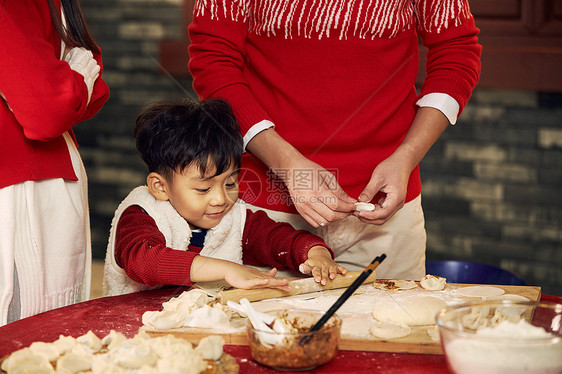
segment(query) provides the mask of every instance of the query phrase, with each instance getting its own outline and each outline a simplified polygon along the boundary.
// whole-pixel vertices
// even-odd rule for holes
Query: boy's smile
[[[209,229],[217,226],[234,204],[238,197],[238,170],[234,169],[234,165],[221,174],[214,176],[214,167],[207,168],[207,176],[202,175],[200,169],[192,164],[180,173],[174,173],[172,183],[162,180],[166,198],[176,210],[189,224],[191,228],[200,228]]]

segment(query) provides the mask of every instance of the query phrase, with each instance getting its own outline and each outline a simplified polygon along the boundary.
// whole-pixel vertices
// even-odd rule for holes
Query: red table
[[[28,346],[35,341],[52,342],[62,335],[77,337],[91,330],[100,338],[108,334],[112,329],[120,332],[131,339],[142,325],[141,317],[146,310],[160,310],[163,302],[183,292],[187,288],[166,288],[157,290],[140,292],[119,296],[96,299],[53,310],[11,323],[0,328],[0,358],[5,356],[18,349]],[[341,351],[330,363],[310,372],[343,373],[449,373],[444,356],[439,355],[345,351]],[[240,373],[271,373],[276,372],[253,362],[248,346],[229,346],[224,347],[225,351],[237,359],[240,366]],[[562,297],[542,294],[541,300],[562,303]]]

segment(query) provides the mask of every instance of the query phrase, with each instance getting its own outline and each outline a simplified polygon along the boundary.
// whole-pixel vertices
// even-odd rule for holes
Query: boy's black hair
[[[228,103],[219,99],[209,99],[201,102],[186,100],[179,103],[161,102],[150,105],[143,110],[137,118],[134,132],[137,148],[148,167],[149,171],[159,173],[171,183],[174,172],[181,173],[184,169],[193,164],[198,167],[204,177],[208,177],[209,168],[214,169],[214,176],[221,174],[233,165],[238,169],[243,151],[243,141],[235,118]]]

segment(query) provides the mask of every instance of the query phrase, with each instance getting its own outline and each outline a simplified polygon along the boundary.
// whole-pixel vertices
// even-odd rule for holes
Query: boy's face
[[[239,190],[238,183],[238,170],[234,170],[234,165],[220,175],[213,176],[214,172],[213,168],[207,168],[207,176],[202,176],[198,167],[192,165],[187,168],[181,173],[174,173],[173,182],[167,185],[167,197],[171,204],[182,217],[189,223],[191,227],[198,227],[206,229],[215,227],[232,207],[237,199]]]

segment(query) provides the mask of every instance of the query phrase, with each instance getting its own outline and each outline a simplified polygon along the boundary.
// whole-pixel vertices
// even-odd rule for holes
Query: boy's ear
[[[167,192],[168,188],[168,184],[165,178],[161,175],[152,171],[147,177],[147,186],[152,196],[156,199],[160,201],[165,201],[169,200],[168,194]]]

